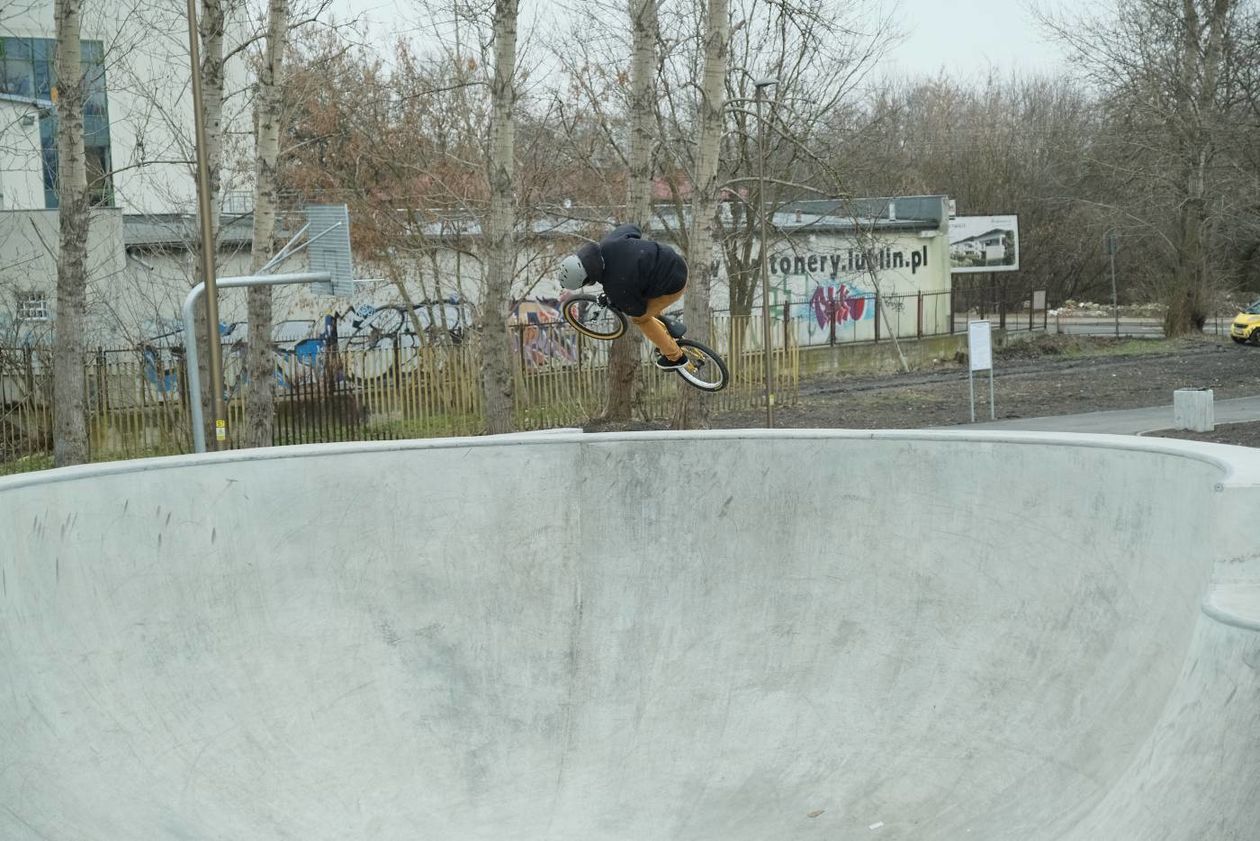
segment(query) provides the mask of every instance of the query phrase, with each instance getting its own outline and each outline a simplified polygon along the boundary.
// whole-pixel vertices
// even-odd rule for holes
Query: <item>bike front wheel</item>
[[[626,317],[599,296],[580,294],[568,298],[561,306],[562,315],[566,322],[580,333],[590,338],[600,340],[613,340],[624,334],[627,328]]]
[[[691,385],[703,391],[716,392],[725,388],[729,382],[729,372],[723,359],[714,351],[702,343],[687,339],[679,339],[678,344],[688,359],[688,364],[681,368],[676,369],[678,374]]]

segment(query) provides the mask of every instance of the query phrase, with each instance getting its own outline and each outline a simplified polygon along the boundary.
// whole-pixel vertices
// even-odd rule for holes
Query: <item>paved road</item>
[[[1174,422],[1173,404],[1141,409],[1108,411],[1083,414],[979,422],[967,425],[967,429],[994,429],[1084,433],[1137,434],[1173,428]],[[1216,425],[1260,420],[1260,396],[1214,401],[1214,416]],[[983,406],[977,404],[977,414],[988,411],[987,404]]]
[[[1260,568],[1254,535],[1260,500],[1260,452],[1168,440],[962,431],[794,431],[545,436],[280,448],[89,467],[0,479],[0,840],[13,841],[176,839],[678,841],[1116,841],[1254,839],[1260,822]]]
[[[1053,334],[1103,337],[1114,336],[1116,330],[1115,321],[1109,318],[1066,317],[1062,318],[1051,318],[1045,321],[1044,331]],[[1162,320],[1157,319],[1141,318],[1121,318],[1119,336],[1126,338],[1143,338],[1156,339],[1163,338]],[[1205,335],[1228,337],[1231,319],[1213,319],[1204,326],[1203,331]],[[1026,313],[1022,319],[1014,315],[1008,316],[1008,327],[1013,331],[1020,332],[1028,329]],[[966,333],[968,318],[955,318],[955,332]],[[1034,330],[1043,331],[1043,321],[1039,316],[1034,323]],[[996,328],[998,317],[992,314],[987,317]]]

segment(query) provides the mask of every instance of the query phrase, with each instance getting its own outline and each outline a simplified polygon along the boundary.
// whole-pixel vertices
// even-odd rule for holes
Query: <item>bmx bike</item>
[[[678,319],[663,315],[658,317],[687,357],[687,365],[673,370],[694,388],[709,392],[717,392],[726,387],[730,378],[726,363],[714,350],[699,342],[684,338],[687,326]],[[602,294],[577,294],[564,301],[561,308],[564,320],[582,335],[598,340],[613,340],[623,335],[629,326],[628,318]]]

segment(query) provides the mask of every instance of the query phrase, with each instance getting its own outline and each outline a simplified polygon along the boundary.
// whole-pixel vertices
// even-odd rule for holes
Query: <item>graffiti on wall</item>
[[[817,285],[809,303],[809,313],[820,328],[833,324],[841,326],[849,322],[855,322],[874,317],[874,306],[873,295],[842,283],[836,285]]]
[[[282,391],[329,377],[367,379],[392,373],[396,366],[403,374],[418,367],[423,349],[439,350],[444,346],[460,344],[475,320],[475,311],[469,303],[453,298],[442,301],[426,301],[415,304],[410,314],[403,305],[374,306],[367,303],[328,313],[318,320],[289,320],[275,325],[271,340],[276,360],[276,385]],[[528,369],[575,363],[578,351],[576,336],[563,326],[558,299],[536,299],[516,302],[509,318],[515,351]],[[150,324],[149,338],[139,344],[145,379],[159,399],[175,395],[181,388],[179,380],[184,353],[182,328],[177,320]],[[245,361],[248,333],[246,322],[220,324],[220,335],[224,351],[225,387],[229,397],[239,393],[248,380]],[[393,350],[387,354],[351,354],[335,359],[334,351]]]
[[[578,352],[576,334],[567,329],[562,329],[563,322],[558,299],[537,299],[516,302],[509,318],[509,324],[517,329],[513,330],[513,349],[528,368],[539,368],[548,365],[576,363]]]

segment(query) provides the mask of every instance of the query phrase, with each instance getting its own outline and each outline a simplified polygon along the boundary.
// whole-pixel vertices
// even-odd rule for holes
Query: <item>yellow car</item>
[[[1260,345],[1260,300],[1258,300],[1236,315],[1231,327],[1230,335],[1234,342],[1239,343],[1249,342]]]

